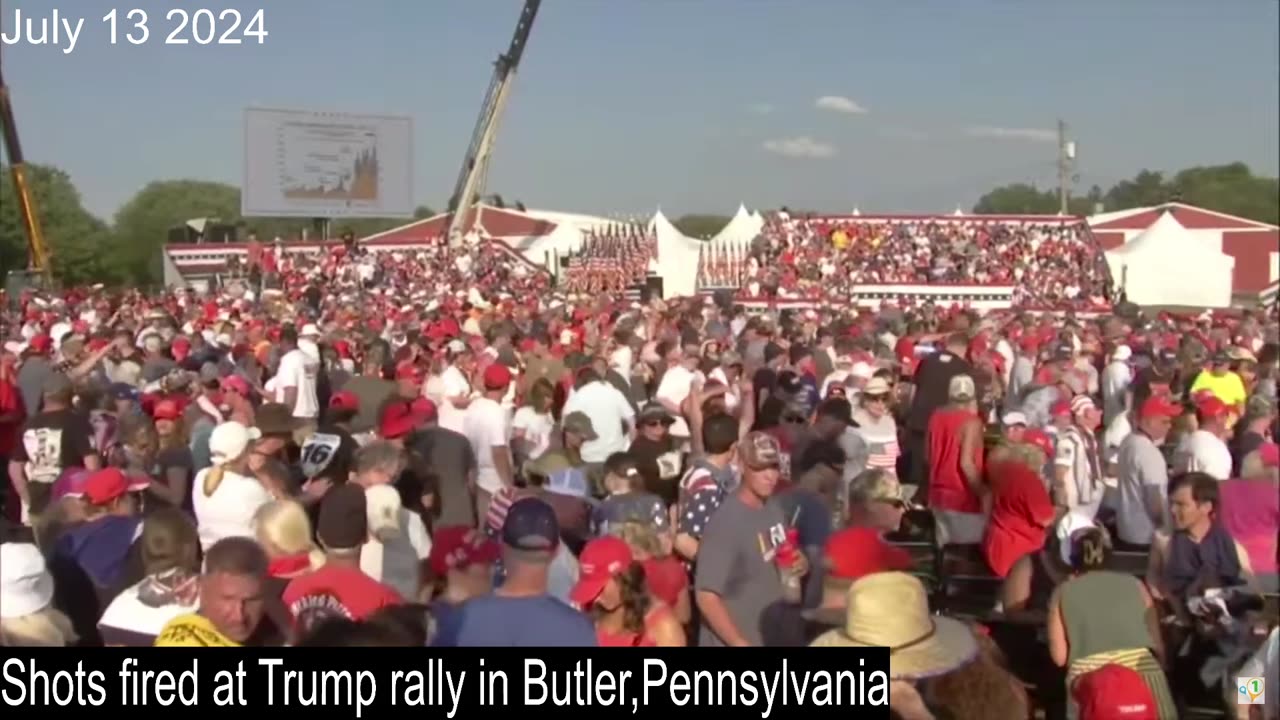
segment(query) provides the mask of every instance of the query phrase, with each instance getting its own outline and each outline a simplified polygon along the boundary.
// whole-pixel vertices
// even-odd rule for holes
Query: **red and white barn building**
[[[1269,293],[1273,294],[1280,279],[1280,227],[1176,202],[1166,205],[1109,212],[1089,217],[1087,221],[1094,235],[1104,250],[1116,249],[1144,232],[1166,211],[1170,212],[1182,227],[1212,248],[1235,258],[1232,293],[1238,300],[1254,301]]]

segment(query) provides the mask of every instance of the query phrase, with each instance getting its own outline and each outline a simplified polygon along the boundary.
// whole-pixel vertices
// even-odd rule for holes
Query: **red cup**
[[[798,558],[799,536],[798,530],[794,528],[789,528],[786,530],[785,541],[778,546],[776,554],[776,561],[780,566],[785,568],[790,567],[795,563]]]

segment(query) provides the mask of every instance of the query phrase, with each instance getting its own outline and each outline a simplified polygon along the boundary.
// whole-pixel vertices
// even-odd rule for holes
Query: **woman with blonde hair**
[[[196,476],[192,496],[193,511],[196,517],[202,549],[206,550],[219,540],[229,537],[255,537],[253,519],[257,509],[273,500],[273,496],[254,475],[248,466],[252,443],[261,436],[257,428],[249,428],[237,422],[225,422],[216,427],[210,436],[209,444],[212,467],[203,470]]]
[[[70,619],[61,612],[53,608],[54,583],[41,552],[33,543],[5,543],[0,546],[0,647],[63,647],[75,644],[78,639]]]
[[[981,544],[983,554],[990,568],[1000,578],[1007,577],[1022,558],[1041,549],[1045,543],[1046,530],[1055,519],[1056,510],[1048,493],[1044,469],[1047,458],[1051,457],[1053,446],[1047,435],[1038,430],[1028,430],[1024,442],[999,446],[990,453],[986,466],[987,482],[991,490],[991,511]]]
[[[283,593],[293,579],[320,568],[325,563],[325,555],[315,544],[312,524],[306,509],[298,502],[288,499],[277,499],[258,507],[252,518],[254,536],[268,558],[268,575],[265,582],[266,614],[279,627],[290,627],[292,618],[282,599]]]

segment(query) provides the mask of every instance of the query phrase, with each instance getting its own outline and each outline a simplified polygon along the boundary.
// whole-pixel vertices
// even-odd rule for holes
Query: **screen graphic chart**
[[[413,213],[411,160],[412,146],[412,124],[408,118],[349,115],[316,112],[249,109],[246,113],[246,156],[242,211],[245,216],[370,217],[410,217]]]

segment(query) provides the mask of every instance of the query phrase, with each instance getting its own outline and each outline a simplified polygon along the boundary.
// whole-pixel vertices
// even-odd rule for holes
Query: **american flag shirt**
[[[867,451],[866,468],[871,469],[882,469],[895,474],[898,458],[901,454],[896,424],[892,415],[886,414],[877,420],[860,408],[854,415],[854,420],[857,425],[855,430],[865,443]]]
[[[677,524],[677,532],[687,534],[696,539],[700,539],[711,517],[721,504],[728,493],[736,487],[738,480],[738,474],[732,467],[720,468],[710,463],[703,457],[695,460],[680,482]]]

